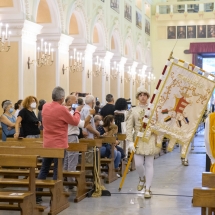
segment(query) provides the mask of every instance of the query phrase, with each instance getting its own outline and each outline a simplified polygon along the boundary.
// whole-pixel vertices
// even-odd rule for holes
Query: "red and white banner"
[[[156,100],[153,106],[150,118],[143,136],[144,141],[148,142],[147,141],[149,135],[152,131],[158,135],[158,144],[161,144],[164,136],[170,139],[168,149],[170,152],[173,148],[176,142],[182,145],[181,157],[185,157],[187,149],[200,122],[207,106],[208,102],[211,97],[215,84],[213,77],[206,73],[202,75],[198,75],[198,69],[195,69],[192,71],[188,69],[188,63],[185,63],[184,66],[179,65],[176,63],[172,63],[163,81],[164,81],[163,85],[159,92],[157,92]]]

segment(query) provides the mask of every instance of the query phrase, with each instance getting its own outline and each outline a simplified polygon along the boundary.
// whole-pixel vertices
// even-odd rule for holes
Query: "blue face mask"
[[[14,109],[12,108],[10,108],[9,111],[9,113],[13,113]]]

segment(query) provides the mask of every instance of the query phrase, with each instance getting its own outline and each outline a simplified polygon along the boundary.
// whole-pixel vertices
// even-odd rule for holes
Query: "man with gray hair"
[[[80,113],[76,111],[71,115],[68,109],[64,106],[62,104],[65,98],[65,92],[63,88],[59,87],[55,87],[52,93],[52,102],[44,104],[42,112],[43,122],[43,147],[46,148],[64,148],[64,149],[68,148],[68,124],[76,126],[80,123]],[[37,179],[46,179],[47,175],[48,175],[51,164],[54,160],[54,169],[53,180],[57,180],[57,169],[58,163],[56,158],[43,158],[42,165],[40,172]],[[41,197],[37,197],[37,203],[41,203],[42,200]],[[38,188],[38,191],[41,191],[41,188]]]
[[[95,100],[94,96],[92,95],[87,95],[85,99],[85,104],[80,113],[81,115],[81,120],[85,120],[88,115],[90,114],[90,110],[94,108]],[[87,138],[94,139],[94,136],[98,136],[100,135],[98,131],[96,130],[95,125],[93,117],[90,122],[86,127],[86,128],[82,130],[85,130],[88,134]]]
[[[81,119],[84,120],[85,120],[88,115],[90,114],[90,110],[94,108],[95,100],[94,96],[92,95],[87,95],[85,98],[85,104],[80,113],[81,115]],[[88,135],[87,138],[92,139],[94,139],[95,136],[98,137],[100,136],[100,134],[96,129],[93,117],[90,121],[90,122],[83,130],[85,133],[86,131]],[[93,154],[91,152],[87,152],[89,153],[86,153],[86,162],[88,163],[92,163],[93,161]]]

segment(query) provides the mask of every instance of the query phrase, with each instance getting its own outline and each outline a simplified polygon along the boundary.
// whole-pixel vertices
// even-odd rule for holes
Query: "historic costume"
[[[141,191],[144,187],[145,186],[146,187],[145,194],[144,193],[145,198],[150,198],[151,196],[150,189],[153,177],[153,172],[154,170],[153,165],[154,159],[154,155],[159,153],[160,152],[160,148],[156,147],[156,136],[155,134],[151,134],[150,138],[148,143],[144,142],[143,142],[142,138],[139,138],[138,144],[136,149],[134,149],[134,142],[142,124],[143,119],[145,112],[148,107],[148,106],[147,102],[144,106],[144,104],[140,104],[136,107],[132,108],[129,112],[126,118],[126,133],[127,139],[129,142],[129,148],[134,151],[135,151],[135,155],[134,156],[136,169],[139,175],[140,179],[140,181],[137,187],[138,191]],[[136,98],[139,99],[139,95],[140,97],[143,94],[149,98],[149,94],[143,87],[139,87],[137,91]]]
[[[211,161],[211,166],[210,171],[215,173],[215,113],[211,113],[206,120],[205,125],[205,143],[206,151]]]

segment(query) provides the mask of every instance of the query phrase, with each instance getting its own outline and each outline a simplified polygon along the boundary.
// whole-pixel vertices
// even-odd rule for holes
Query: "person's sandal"
[[[185,166],[189,166],[188,160],[185,160],[183,164]]]
[[[148,199],[151,198],[152,192],[150,190],[149,188],[149,190],[145,190],[144,197],[144,198]]]
[[[145,175],[142,181],[140,176],[139,180],[140,178],[139,183],[137,187],[138,192],[139,191],[143,190],[143,189],[145,185],[146,180],[145,179]],[[140,182],[143,182],[143,185],[140,185]]]

